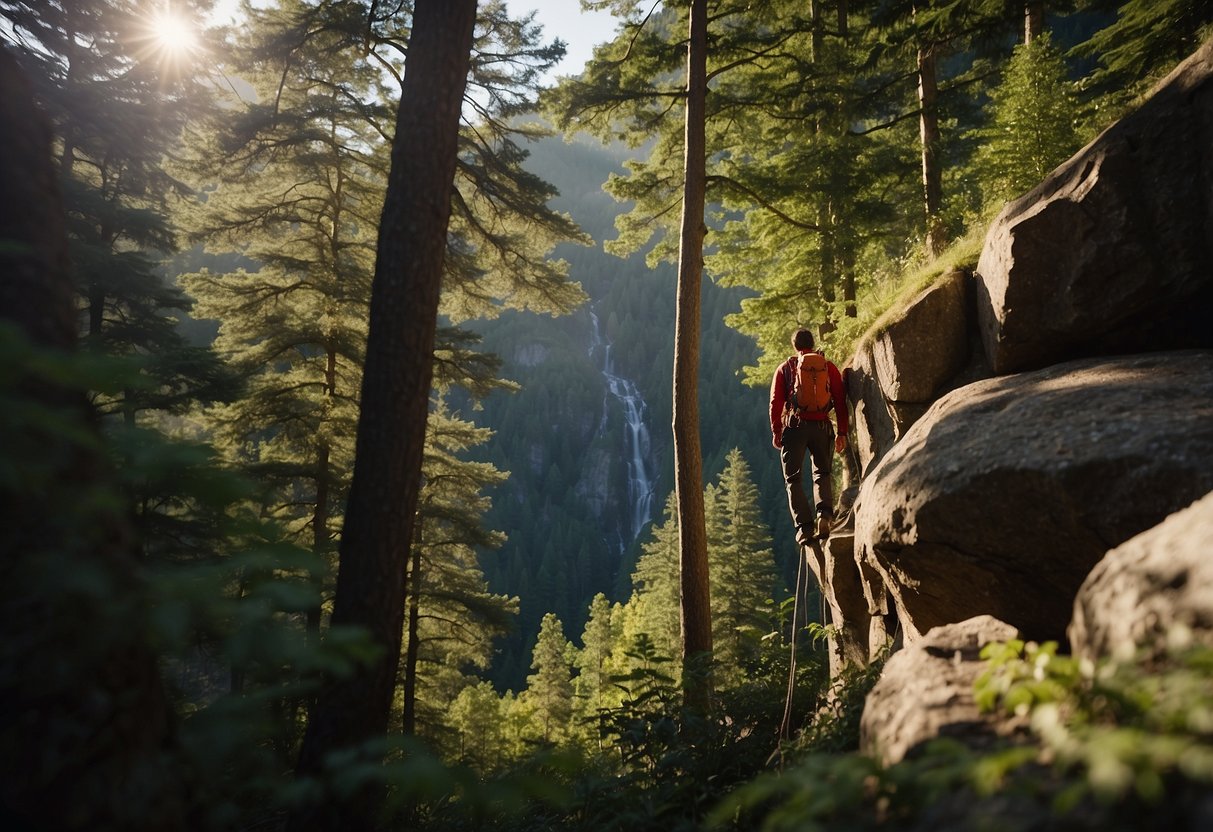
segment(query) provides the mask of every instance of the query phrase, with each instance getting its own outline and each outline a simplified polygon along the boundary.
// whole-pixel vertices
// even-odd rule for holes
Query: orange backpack
[[[796,358],[788,394],[789,407],[798,413],[809,412],[826,412],[832,407],[832,399],[825,356],[817,351],[799,354]]]

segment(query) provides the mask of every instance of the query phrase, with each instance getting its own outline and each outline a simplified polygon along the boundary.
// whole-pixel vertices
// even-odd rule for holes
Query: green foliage
[[[1089,76],[1088,85],[1116,102],[1122,102],[1141,92],[1191,53],[1213,34],[1213,6],[1201,0],[1126,0],[1119,3],[1100,3],[1095,5],[1114,5],[1118,7],[1115,19],[1073,50],[1078,54],[1099,60],[1099,67]]]
[[[763,775],[740,787],[714,809],[710,819],[715,826],[766,830],[919,828],[924,823],[952,822],[963,828],[1096,830],[1100,829],[1181,828],[1199,813],[1198,803],[1213,781],[1213,749],[1210,716],[1213,711],[1213,655],[1207,647],[1189,647],[1145,664],[1082,661],[1057,654],[1057,644],[1039,645],[1015,641],[987,646],[982,654],[989,666],[975,685],[976,700],[987,708],[999,708],[1028,719],[1033,740],[977,752],[949,739],[934,740],[921,752],[887,768],[858,753],[822,753],[821,735],[804,734],[809,754],[784,772]],[[850,699],[864,684],[843,695]]]
[[[1077,95],[1067,76],[1067,68],[1060,51],[1046,34],[1016,48],[1004,72],[1002,82],[990,91],[990,124],[974,133],[980,144],[973,160],[983,184],[987,201],[1002,202],[1022,194],[1043,180],[1047,174],[1076,151],[1080,143],[1076,125],[1080,118]]]
[[[1089,792],[1105,803],[1135,797],[1152,804],[1163,799],[1177,779],[1213,785],[1213,650],[1203,647],[1186,648],[1149,664],[1110,662],[1093,663],[1058,655],[1056,643],[1030,644],[1014,641],[987,646],[983,652],[991,667],[976,684],[977,700],[983,706],[1031,716],[1032,731],[1058,767],[1077,779],[1058,797],[1060,810],[1070,808]]]
[[[546,744],[556,744],[563,740],[567,732],[573,706],[572,670],[568,659],[569,645],[563,634],[560,621],[554,614],[548,613],[543,619],[533,653],[532,668],[535,672],[528,680],[528,685],[524,695],[525,699],[534,706],[540,741]]]
[[[124,361],[84,353],[64,355],[32,347],[7,327],[0,327],[0,400],[7,442],[0,456],[0,485],[12,506],[32,497],[60,531],[16,543],[6,575],[22,604],[36,603],[56,636],[20,662],[12,661],[17,644],[5,642],[6,667],[21,668],[4,688],[54,699],[67,687],[85,689],[136,642],[153,647],[177,715],[176,746],[165,749],[163,765],[189,772],[200,828],[227,828],[235,818],[277,809],[288,799],[288,777],[302,703],[320,674],[343,674],[370,656],[370,641],[360,632],[335,632],[322,648],[306,640],[301,613],[317,602],[311,578],[322,567],[310,553],[284,542],[279,530],[247,508],[253,485],[217,464],[213,451],[199,444],[169,441],[153,430],[107,437],[98,432],[85,405],[85,392],[124,384],[140,375]],[[147,542],[136,572],[134,545],[127,550],[113,518],[127,513],[130,483],[172,484],[173,505],[163,511],[190,535],[160,535]],[[118,463],[112,469],[98,464],[90,477],[64,478],[74,463],[93,455]],[[31,394],[58,384],[62,393],[53,407]],[[61,737],[46,736],[47,748],[58,747]],[[210,529],[204,541],[194,536],[201,527]],[[133,792],[128,799],[151,799]]]
[[[877,337],[902,314],[907,304],[922,292],[953,270],[960,269],[971,273],[976,267],[987,230],[984,224],[974,224],[963,237],[955,241],[933,261],[923,262],[913,258],[903,261],[886,261],[873,268],[873,280],[860,293],[859,313],[856,317],[844,319],[837,328],[822,338],[822,345],[829,354],[840,358],[852,356],[862,345]],[[778,365],[774,361],[770,372]]]
[[[709,485],[706,506],[708,533],[709,576],[712,589],[711,598],[715,671],[714,683],[719,687],[730,687],[743,681],[743,668],[758,652],[761,637],[766,634],[769,617],[765,605],[776,591],[775,563],[772,556],[770,534],[759,512],[758,491],[751,478],[750,469],[739,449],[734,448],[728,455],[716,489]]]
[[[189,298],[159,275],[159,262],[176,248],[177,229],[172,207],[177,197],[189,189],[176,177],[171,157],[189,119],[200,118],[209,105],[208,85],[155,49],[147,11],[132,0],[80,0],[68,4],[5,0],[0,6],[15,54],[32,79],[41,105],[51,119],[66,216],[72,273],[79,297],[83,333],[90,348],[108,355],[140,356],[138,367],[147,381],[97,395],[102,409],[133,422],[139,414],[154,411],[153,417],[184,412],[198,401],[230,400],[239,389],[209,348],[189,345],[178,329],[178,317],[190,308]],[[179,4],[177,10],[188,17],[200,4],[192,1]]]

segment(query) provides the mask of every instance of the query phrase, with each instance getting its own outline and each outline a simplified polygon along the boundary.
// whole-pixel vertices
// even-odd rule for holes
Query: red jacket
[[[788,380],[795,371],[795,363],[798,356],[793,355],[780,365],[773,375],[770,393],[770,419],[773,439],[781,439],[783,430],[782,421],[782,414],[788,394]],[[827,360],[827,371],[833,407],[839,435],[847,435],[849,428],[849,419],[845,391],[841,375],[837,367]],[[808,420],[820,420],[829,418],[829,411],[819,413],[804,413],[801,418]]]

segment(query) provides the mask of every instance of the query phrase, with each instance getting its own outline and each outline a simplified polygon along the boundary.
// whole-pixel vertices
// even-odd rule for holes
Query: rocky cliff
[[[1030,193],[1006,206],[989,231],[976,271],[947,273],[868,338],[849,363],[848,377],[862,480],[852,513],[854,528],[835,537],[814,564],[835,619],[833,667],[864,662],[893,637],[906,656],[889,662],[865,714],[865,744],[888,761],[950,724],[980,724],[970,701],[943,715],[930,703],[960,701],[944,688],[972,683],[963,666],[992,634],[1055,641],[1088,658],[1131,653],[1171,639],[1213,641],[1213,579],[1208,548],[1213,488],[1213,46],[1212,40],[1161,82],[1137,110],[1101,134]],[[922,669],[943,656],[948,673]],[[905,708],[925,714],[914,729]],[[898,695],[915,705],[891,705]]]

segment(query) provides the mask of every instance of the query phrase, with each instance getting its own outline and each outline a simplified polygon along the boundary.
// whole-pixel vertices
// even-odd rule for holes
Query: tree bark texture
[[[684,193],[679,256],[673,378],[673,441],[680,537],[681,609],[684,668],[684,693],[688,707],[705,711],[710,699],[710,677],[693,671],[710,667],[712,640],[698,409],[698,380],[703,254],[706,175],[706,83],[707,0],[691,0],[687,71],[684,179]]]
[[[457,152],[457,141],[476,13],[477,0],[418,0],[415,6],[384,209],[381,216],[356,447],[356,459],[340,547],[332,626],[357,626],[368,631],[381,651],[377,659],[327,686],[320,695],[315,716],[306,733],[297,770],[302,776],[321,773],[330,754],[385,736],[399,665],[406,592],[405,576],[415,520],[432,377],[432,354]],[[336,798],[310,812],[299,811],[291,820],[292,830],[372,828],[382,795],[375,789],[366,789],[340,806]]]
[[[0,783],[0,813],[9,828],[72,830],[175,830],[187,828],[187,791],[173,734],[171,710],[147,636],[144,589],[136,577],[135,540],[127,514],[102,496],[120,490],[99,451],[99,426],[83,392],[32,374],[3,383],[10,421],[0,448],[18,486],[0,486],[6,521],[0,525],[0,578],[8,596],[0,609],[0,755],[6,771]],[[36,349],[68,356],[75,346],[77,334],[75,295],[67,263],[67,241],[49,126],[35,106],[32,90],[11,56],[0,47],[0,227],[0,322],[13,327]]]

